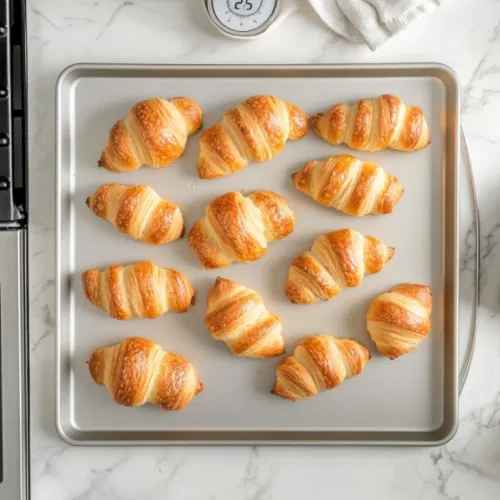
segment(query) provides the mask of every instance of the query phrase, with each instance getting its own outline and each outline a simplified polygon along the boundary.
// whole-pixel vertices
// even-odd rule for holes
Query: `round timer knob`
[[[224,34],[233,38],[250,38],[262,33],[274,22],[279,12],[281,0],[206,0],[207,10],[209,17],[215,26]]]

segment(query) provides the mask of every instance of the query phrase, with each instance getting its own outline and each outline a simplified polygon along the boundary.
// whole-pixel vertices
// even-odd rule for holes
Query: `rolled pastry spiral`
[[[114,265],[102,271],[95,269],[89,269],[82,274],[83,291],[87,299],[95,305],[107,311],[110,316],[116,319],[124,320],[136,317],[148,319],[156,318],[169,311],[178,312],[186,312],[194,302],[194,289],[188,278],[179,271],[172,269],[163,269],[151,262],[144,261],[124,266],[120,265]]]
[[[389,148],[402,151],[412,151],[424,149],[430,142],[429,130],[422,109],[416,106],[406,106],[397,96],[385,94],[371,100],[363,99],[353,105],[343,104],[337,104],[324,114],[318,114],[312,118],[311,125],[316,134],[332,144],[346,144],[353,149],[373,152]]]
[[[337,295],[346,287],[356,287],[360,285],[365,274],[373,274],[381,271],[384,266],[394,256],[394,248],[388,247],[378,239],[372,236],[365,236],[358,232],[350,229],[344,229],[337,231],[320,235],[314,242],[311,250],[300,255],[291,263],[285,289],[286,294],[290,301],[297,304],[311,304],[321,300],[329,300]]]
[[[146,185],[136,185],[128,186],[117,184],[105,184],[86,200],[87,207],[97,216],[108,221],[119,231],[135,239],[154,245],[163,244],[180,238],[184,230],[184,224],[182,214],[179,207],[174,203],[163,199],[150,187]]]
[[[214,339],[225,341],[233,353],[239,356],[255,358],[265,358],[279,355],[284,352],[284,341],[282,333],[282,326],[279,317],[272,313],[266,308],[260,295],[255,291],[229,279],[218,277],[208,295],[205,322]]]
[[[106,386],[117,404],[128,406],[139,406],[149,402],[165,410],[180,410],[188,405],[196,394],[203,390],[203,384],[197,377],[193,366],[186,359],[173,353],[164,351],[160,346],[146,339],[138,337],[132,337],[126,339],[114,346],[99,348],[92,353],[88,362],[89,371],[93,379],[97,384]]]
[[[307,132],[307,115],[296,106],[273,96],[256,95],[250,98],[226,112],[221,121],[204,131],[200,139],[200,153],[198,161],[198,171],[200,178],[213,179],[231,174],[246,167],[249,162],[261,162],[268,161],[279,153],[284,147],[287,140],[295,140],[304,137]]]
[[[249,262],[261,258],[267,251],[268,243],[285,237],[291,233],[294,228],[295,218],[285,199],[276,193],[269,191],[257,191],[248,196],[244,196],[238,192],[230,192],[215,198],[206,208],[206,215],[194,224],[189,236],[189,243],[191,248],[205,269],[210,269],[226,267],[235,261],[242,262]]]
[[[360,216],[368,214],[386,214],[391,213],[403,194],[404,190],[398,179],[389,173],[385,173],[381,167],[373,163],[364,162],[350,155],[345,154],[318,161],[310,161],[298,172],[292,176],[296,188],[322,205],[334,208],[349,215]]]
[[[202,110],[196,102],[186,97],[179,97],[169,100],[154,98],[137,103],[130,111],[128,115],[124,120],[120,120],[111,128],[106,146],[98,163],[99,166],[115,172],[123,172],[135,170],[144,165],[155,168],[168,166],[180,157],[184,152],[188,136],[198,131],[202,125]]]
[[[342,383],[346,378],[360,374],[371,356],[367,348],[355,340],[339,339],[326,335],[316,335],[303,340],[295,349],[294,354],[281,360],[277,367],[276,374],[276,380],[272,393],[281,397],[294,401],[313,396],[323,391],[333,389]]]
[[[432,297],[431,288],[425,285],[403,284],[393,287],[390,291],[379,296],[373,300],[367,314],[367,328],[380,353],[390,359],[394,359],[411,351],[417,347],[428,334],[431,328],[431,323],[429,319],[432,309]]]

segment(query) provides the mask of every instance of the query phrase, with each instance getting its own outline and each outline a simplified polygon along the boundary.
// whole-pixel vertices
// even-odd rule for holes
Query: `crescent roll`
[[[221,121],[204,131],[200,139],[200,153],[198,161],[198,171],[200,178],[213,179],[231,174],[247,166],[249,162],[261,162],[268,161],[279,153],[284,147],[287,140],[295,140],[304,137],[307,132],[307,115],[296,106],[273,96],[258,95],[248,99],[225,113]]]
[[[166,243],[177,239],[182,236],[184,228],[182,213],[177,205],[160,197],[152,188],[146,185],[138,185],[128,186],[116,184],[105,184],[86,200],[87,207],[97,216],[108,221],[121,232],[130,236],[134,239],[155,245]]]
[[[352,377],[361,373],[371,356],[367,348],[355,340],[339,339],[326,335],[316,335],[303,340],[295,349],[294,354],[281,360],[277,366],[276,375],[276,380],[272,393],[281,397],[294,401],[313,396],[323,391],[332,389],[339,385],[348,377]]]
[[[96,269],[87,270],[82,274],[83,292],[87,299],[95,305],[107,311],[112,318],[123,320],[134,318],[154,319],[169,311],[181,313],[187,311],[194,302],[194,288],[186,276],[174,269],[163,269],[151,262],[144,261],[124,266],[120,265],[114,265],[103,271]]]
[[[385,94],[371,100],[363,99],[353,105],[343,104],[337,104],[324,114],[318,114],[312,118],[311,125],[316,134],[332,144],[340,144],[344,143],[355,150],[370,151],[378,151],[388,148],[403,151],[411,151],[424,149],[430,142],[430,134],[422,109],[416,106],[406,106],[397,96]]]
[[[391,174],[387,173],[377,164],[364,162],[350,155],[334,156],[321,161],[310,161],[298,172],[292,176],[296,188],[321,204],[333,208],[350,215],[361,216],[368,214],[386,214],[391,213],[403,194],[404,190],[398,179]]]
[[[285,290],[290,301],[297,304],[311,304],[321,300],[327,301],[339,294],[345,287],[356,287],[360,285],[365,274],[372,274],[380,272],[384,266],[394,256],[394,248],[388,247],[375,237],[371,236],[365,236],[358,232],[350,229],[345,229],[320,235],[314,242],[310,251],[302,253],[291,264]]]
[[[155,168],[168,166],[180,157],[184,152],[188,136],[198,131],[202,125],[202,110],[196,102],[186,97],[178,97],[169,101],[161,98],[155,98],[139,102],[130,111],[127,117],[123,120],[119,120],[110,130],[107,144],[98,163],[99,166],[115,172],[123,172],[135,170],[144,165]]]
[[[99,348],[92,353],[88,362],[89,371],[93,379],[97,384],[106,386],[117,404],[132,407],[150,403],[166,410],[178,411],[187,406],[196,395],[203,390],[203,383],[197,378],[194,368],[186,359],[173,353],[164,351],[160,346],[146,339],[138,337],[132,337],[124,340],[115,346]]]
[[[191,248],[206,269],[210,269],[226,267],[235,261],[242,262],[249,262],[261,258],[267,251],[268,243],[285,237],[291,233],[294,228],[295,218],[285,199],[276,193],[269,191],[257,191],[248,196],[244,196],[238,192],[231,192],[220,196],[212,201],[206,208],[206,214],[203,218],[196,222],[189,235],[189,243]]]
[[[231,280],[218,277],[208,295],[205,322],[214,339],[225,341],[233,353],[239,356],[255,358],[265,358],[279,355],[284,352],[284,341],[282,333],[282,327],[279,317],[267,310],[260,295],[253,290]]]
[[[429,333],[431,326],[430,316],[432,309],[432,299],[431,288],[425,285],[403,284],[393,288],[387,293],[381,295],[373,300],[367,314],[367,327],[371,337],[380,353],[390,359],[394,359],[411,351],[417,347]]]

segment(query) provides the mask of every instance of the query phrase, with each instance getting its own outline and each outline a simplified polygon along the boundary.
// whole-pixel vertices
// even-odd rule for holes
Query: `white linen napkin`
[[[365,43],[374,51],[386,41],[394,36],[424,14],[447,2],[449,0],[308,0],[310,4],[324,22],[338,35],[352,42],[359,43]]]

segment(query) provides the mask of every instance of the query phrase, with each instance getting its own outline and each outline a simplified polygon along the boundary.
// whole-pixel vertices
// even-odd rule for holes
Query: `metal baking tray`
[[[458,392],[458,333],[459,153],[460,149],[459,84],[453,72],[439,64],[407,65],[290,66],[171,66],[75,65],[62,72],[57,84],[57,257],[56,426],[62,438],[73,444],[380,444],[435,445],[446,442],[456,433]],[[392,151],[374,153],[354,152],[360,159],[377,162],[401,180],[407,191],[391,215],[354,218],[319,205],[294,189],[289,175],[309,160],[352,151],[345,147],[331,146],[311,133],[303,140],[289,143],[272,162],[252,165],[233,175],[214,181],[199,180],[196,171],[199,135],[190,138],[186,152],[173,166],[158,170],[146,168],[120,175],[97,168],[96,162],[106,142],[109,128],[139,100],[156,96],[187,95],[202,104],[205,125],[213,124],[233,105],[257,93],[274,94],[297,105],[310,114],[326,110],[330,105],[391,92],[425,110],[433,141],[424,151],[409,154]],[[203,213],[207,203],[219,194],[234,190],[271,189],[284,195],[297,216],[296,232],[284,240],[272,244],[265,258],[250,264],[235,264],[220,271],[203,271],[184,239],[157,248],[129,239],[89,212],[84,203],[87,196],[106,182],[151,184],[161,196],[180,204],[188,230]],[[320,332],[356,339],[368,345],[374,356],[360,376],[316,397],[293,404],[270,394],[278,359],[255,360],[235,358],[222,342],[214,342],[204,325],[206,294],[219,274],[258,290],[270,310],[282,317],[288,355],[303,337]],[[150,405],[131,409],[115,404],[106,389],[93,384],[85,362],[93,348],[118,342],[130,335],[144,336],[193,361],[206,388],[184,411],[168,413]],[[360,287],[345,291],[330,302],[306,306],[291,305],[284,295],[284,284],[292,258],[309,247],[318,234],[346,227],[379,237],[383,242],[396,248],[396,257],[378,274],[366,277]],[[191,278],[197,293],[197,305],[184,315],[168,314],[154,320],[115,321],[86,301],[81,290],[81,272],[90,267],[104,268],[115,263],[127,263],[145,259],[181,270]],[[434,300],[431,334],[413,353],[391,362],[377,354],[365,327],[365,314],[371,299],[401,281],[432,285]]]

